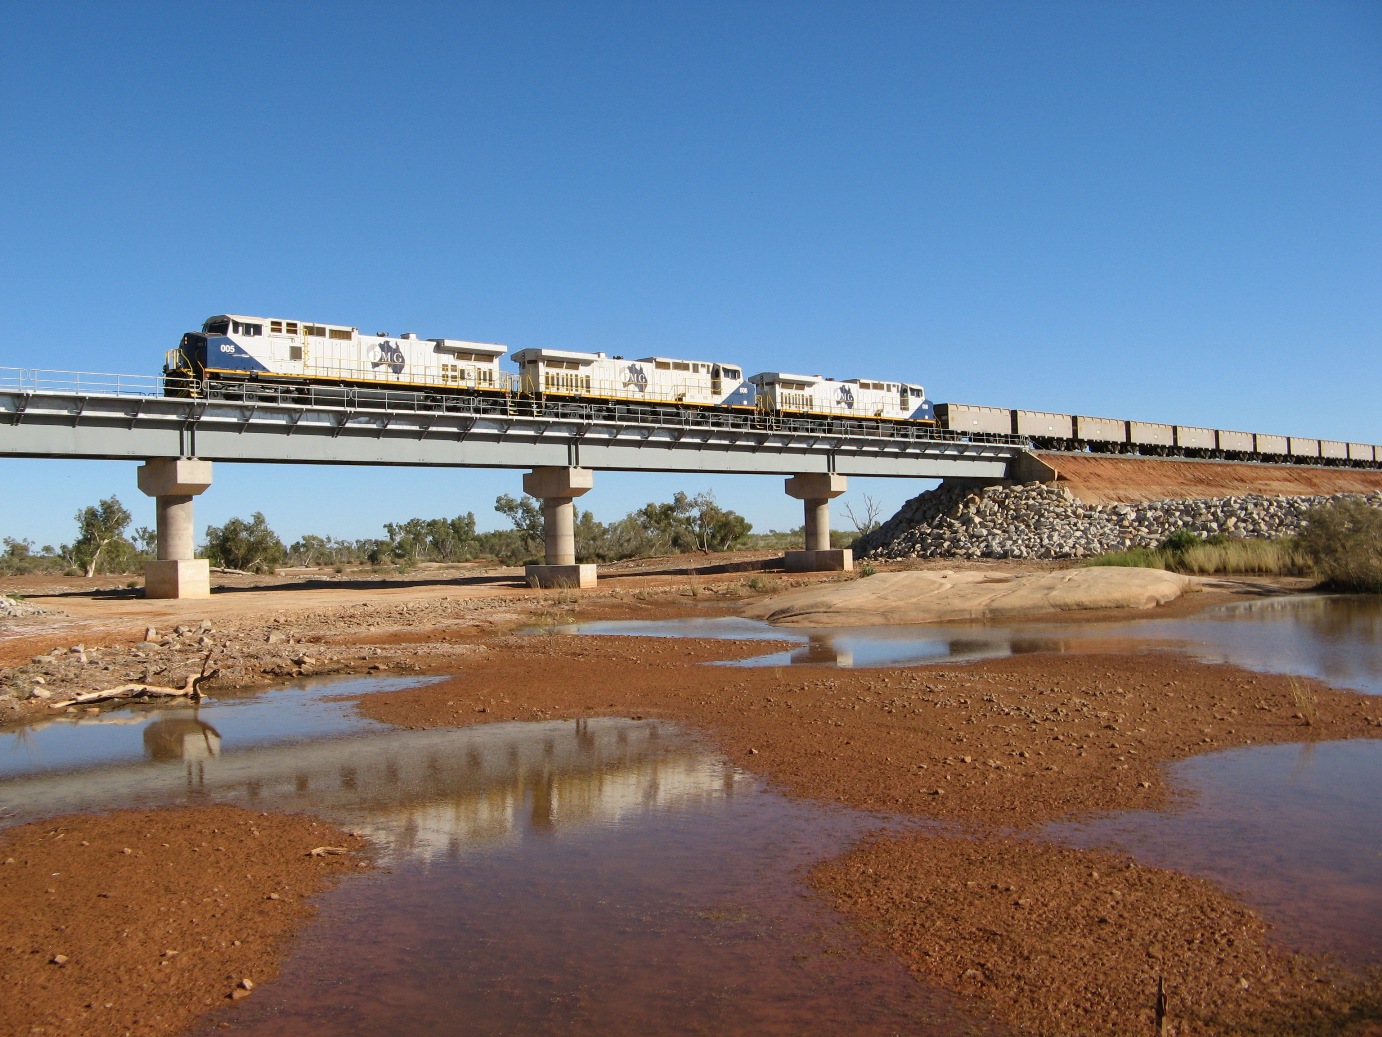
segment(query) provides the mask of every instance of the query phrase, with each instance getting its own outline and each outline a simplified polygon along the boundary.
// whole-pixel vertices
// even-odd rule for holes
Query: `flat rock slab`
[[[1094,567],[1039,574],[1008,575],[947,571],[885,573],[844,583],[819,584],[796,589],[750,604],[743,615],[777,624],[844,627],[889,624],[910,624],[1092,609],[1127,608],[1144,609],[1171,602],[1195,584],[1194,578],[1155,569],[1119,567]]]

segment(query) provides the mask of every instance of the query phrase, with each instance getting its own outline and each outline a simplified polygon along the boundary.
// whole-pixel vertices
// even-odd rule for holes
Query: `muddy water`
[[[837,918],[804,892],[802,872],[892,819],[783,799],[670,724],[612,718],[407,733],[360,718],[337,699],[400,683],[352,678],[222,698],[194,707],[117,711],[0,736],[0,824],[102,808],[216,801],[318,814],[372,836],[386,867],[330,892],[278,980],[211,1020],[250,1033],[562,1033],[946,1034],[1002,1032],[963,1012],[945,995],[914,983],[895,963],[862,953]],[[1213,878],[1261,909],[1287,945],[1334,951],[1353,963],[1379,960],[1382,926],[1382,745],[1368,742],[1249,748],[1199,757],[1174,766],[1171,778],[1190,794],[1176,811],[1120,814],[1079,825],[1048,826],[1043,836],[1074,845],[1120,846],[1142,860]],[[858,665],[962,657],[972,651],[1166,649],[1319,675],[1379,691],[1377,610],[1371,606],[1298,604],[1181,621],[1041,629],[949,628],[901,637],[894,631],[802,634],[796,662]],[[725,635],[781,638],[783,631],[725,623]]]
[[[1185,619],[1139,619],[1124,623],[950,623],[933,625],[811,630],[740,619],[600,622],[567,627],[573,633],[797,641],[800,647],[725,664],[740,666],[823,665],[845,667],[904,666],[969,661],[1033,653],[1175,650],[1205,662],[1226,662],[1261,671],[1312,676],[1338,687],[1382,695],[1382,596],[1338,596],[1298,595],[1218,608]]]
[[[1168,768],[1174,784],[1195,794],[1176,810],[1127,812],[1079,824],[1054,824],[1043,828],[1043,836],[1066,845],[1121,848],[1140,861],[1212,879],[1272,921],[1283,941],[1293,948],[1334,955],[1354,965],[1382,965],[1382,743],[1372,740],[1239,748],[1182,761]]]
[[[309,811],[370,835],[386,866],[321,897],[322,912],[295,948],[281,978],[212,1020],[253,1034],[455,1032],[462,1019],[466,1033],[962,1034],[1003,1032],[959,1011],[948,996],[918,985],[895,963],[864,954],[833,914],[807,895],[800,876],[812,864],[840,853],[884,818],[777,797],[674,725],[613,718],[406,732],[354,718],[334,693],[370,691],[370,682],[351,680],[179,708],[110,713],[99,723],[52,725],[0,742],[8,778],[0,788],[5,823],[116,806],[229,802],[265,810]]]
[[[1068,845],[1123,848],[1140,860],[1214,880],[1255,907],[1275,924],[1283,944],[1336,955],[1353,964],[1382,964],[1382,742],[1361,740],[1247,748],[1196,757],[1170,767],[1171,783],[1186,794],[1172,811],[1123,813],[1079,825],[1051,825],[1044,836]],[[1028,653],[1175,651],[1205,662],[1227,662],[1255,670],[1315,677],[1335,686],[1382,695],[1382,597],[1301,595],[1215,609],[1187,619],[1090,624],[970,624],[805,631],[739,619],[585,624],[574,629],[589,634],[633,634],[799,641],[801,646],[724,665],[875,667],[965,661]]]

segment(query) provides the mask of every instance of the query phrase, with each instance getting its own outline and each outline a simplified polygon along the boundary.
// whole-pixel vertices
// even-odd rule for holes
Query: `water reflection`
[[[1382,695],[1382,597],[1296,595],[1213,609],[1186,619],[1142,618],[1128,622],[1087,624],[1033,623],[952,623],[923,626],[887,626],[806,631],[747,620],[614,621],[573,625],[572,633],[794,641],[801,647],[719,664],[733,666],[823,665],[843,668],[922,665],[930,663],[965,662],[1034,653],[1090,653],[1177,650],[1205,662],[1226,662],[1257,670],[1313,676],[1335,686]]]
[[[239,803],[259,809],[311,810],[349,821],[400,853],[426,858],[457,855],[476,846],[550,832],[560,826],[615,825],[633,815],[681,808],[734,794],[743,776],[681,731],[658,722],[609,719],[496,724],[464,729],[423,732],[388,730],[300,744],[270,744],[223,752],[220,731],[196,717],[173,715],[151,722],[143,731],[143,757],[62,773],[36,773],[6,782],[5,793],[19,822],[29,817],[132,805],[149,806],[205,799]]]
[[[215,725],[191,710],[160,710],[118,757],[59,772],[35,764],[0,786],[6,825],[69,812],[215,801],[268,810],[309,812],[370,836],[391,865],[320,897],[321,913],[275,981],[208,1024],[207,1034],[228,1019],[240,1033],[430,1034],[454,1031],[462,1018],[467,1033],[684,1034],[995,1034],[1000,1031],[966,1016],[949,995],[915,984],[897,963],[858,953],[854,938],[819,900],[802,896],[801,875],[812,863],[841,852],[877,822],[875,817],[768,794],[754,780],[674,726],[647,720],[600,718],[426,731],[371,728],[284,744],[257,719],[248,732],[239,717],[260,711],[249,702],[219,705]],[[320,694],[318,704],[345,714],[347,707]]]
[[[143,740],[146,755],[153,760],[174,760],[199,761],[220,755],[221,738],[219,732],[211,725],[195,717],[166,717],[145,726]]]

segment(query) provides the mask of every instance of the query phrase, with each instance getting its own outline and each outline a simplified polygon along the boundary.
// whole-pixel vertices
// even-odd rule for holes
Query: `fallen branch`
[[[187,676],[182,688],[167,687],[140,683],[128,683],[113,688],[85,693],[66,700],[50,703],[50,708],[57,709],[75,705],[83,705],[107,701],[141,698],[184,698],[197,703],[202,697],[200,686],[220,675],[218,669],[207,671],[212,653],[208,653],[203,662],[201,674]]]

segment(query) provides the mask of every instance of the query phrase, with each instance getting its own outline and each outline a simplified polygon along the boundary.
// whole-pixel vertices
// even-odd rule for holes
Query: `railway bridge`
[[[805,542],[801,550],[786,552],[785,565],[794,572],[851,569],[851,552],[830,549],[829,501],[845,492],[849,476],[1032,481],[1053,473],[1014,436],[957,433],[921,426],[899,426],[879,435],[840,430],[824,419],[736,419],[714,413],[698,417],[631,413],[616,421],[602,417],[597,406],[573,403],[496,413],[465,397],[435,398],[407,392],[375,393],[366,398],[314,397],[311,389],[238,401],[170,398],[162,395],[161,380],[150,377],[0,369],[0,456],[137,461],[139,489],[156,499],[157,559],[146,568],[146,594],[154,598],[209,596],[209,563],[195,556],[193,499],[211,487],[216,463],[375,465],[524,469],[523,490],[542,501],[546,527],[545,564],[528,567],[528,577],[541,586],[592,586],[597,567],[575,563],[574,499],[590,491],[600,470],[785,475],[785,491],[804,505]]]

